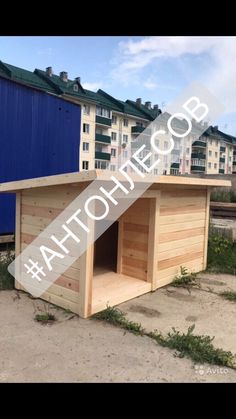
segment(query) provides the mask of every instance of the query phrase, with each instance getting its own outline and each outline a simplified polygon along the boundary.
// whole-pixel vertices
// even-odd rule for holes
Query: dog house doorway
[[[104,309],[108,306],[112,306],[148,292],[151,290],[151,282],[148,281],[148,257],[149,235],[150,212],[149,199],[141,199],[136,202],[115,222],[95,241],[93,248],[93,264],[92,287],[92,314]]]
[[[107,272],[117,272],[117,265],[118,243],[118,221],[115,221],[96,241],[94,244],[94,276],[99,275],[103,273],[104,274]]]

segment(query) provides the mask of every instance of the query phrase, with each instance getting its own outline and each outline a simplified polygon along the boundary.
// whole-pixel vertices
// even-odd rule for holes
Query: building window
[[[83,123],[83,133],[85,133],[89,134],[90,125],[85,123]]]
[[[179,175],[179,171],[180,170],[171,168],[170,170],[170,174],[173,175]],[[165,174],[166,176],[166,173],[162,173]]]
[[[83,111],[84,115],[89,115],[90,113],[90,106],[88,105],[83,105]]]
[[[217,169],[217,163],[214,163],[214,169]]]
[[[128,119],[123,119],[123,126],[128,127]]]
[[[123,154],[122,152],[124,158],[127,158],[128,156],[128,151],[127,150],[123,150]]]
[[[117,116],[113,115],[112,116],[112,124],[116,125],[117,123]]]
[[[112,157],[116,157],[116,149],[112,148],[111,149],[111,155]]]
[[[87,142],[83,142],[83,151],[85,152],[89,152],[89,143]]]
[[[208,162],[208,168],[211,169],[211,162]]]
[[[95,169],[100,169],[104,170],[108,168],[108,163],[107,161],[99,160],[95,160]]]
[[[215,152],[215,158],[219,157],[218,156],[218,152]]]
[[[84,170],[88,170],[89,168],[89,161],[82,161],[82,169]]]
[[[189,160],[186,160],[186,165],[188,168],[189,164]]]
[[[111,117],[111,111],[108,109],[100,107],[97,106],[96,109],[96,115],[108,118],[110,119]]]
[[[232,157],[229,157],[229,162],[232,162]]]
[[[187,148],[186,150],[186,154],[189,154],[190,152],[190,148]]]
[[[103,133],[103,132],[102,128],[96,127],[96,134],[98,134],[102,135]]]
[[[79,88],[78,90],[78,85],[76,82],[73,86],[73,90],[77,92],[78,92]]]
[[[213,156],[212,155],[212,150],[209,150],[209,157]]]
[[[213,142],[211,138],[209,141],[210,146],[211,145],[212,145]]]
[[[143,123],[139,121],[136,121],[136,126],[143,127]]]
[[[115,132],[113,132],[112,131],[111,136],[112,141],[117,141],[117,133]]]
[[[116,165],[112,164],[110,166],[110,170],[113,171],[117,170],[116,169]]]
[[[128,143],[128,135],[124,134],[123,137],[123,141],[124,143]]]

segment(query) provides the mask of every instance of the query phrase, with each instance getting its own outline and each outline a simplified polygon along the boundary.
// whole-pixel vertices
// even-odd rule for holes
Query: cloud
[[[236,65],[236,37],[181,37],[174,36],[170,37],[147,37],[140,40],[132,39],[120,43],[118,49],[116,60],[116,65],[112,72],[113,79],[125,85],[141,83],[148,89],[156,88],[157,82],[154,80],[142,82],[145,70],[153,68],[154,63],[169,59],[173,59],[173,67],[177,61],[182,61],[184,57],[191,56],[199,57],[203,54],[203,65],[198,74],[198,79],[204,82],[218,97],[224,104],[228,111],[236,111],[236,75],[235,71]],[[163,87],[158,78],[158,88]]]
[[[156,82],[154,77],[150,77],[145,81],[144,81],[143,85],[146,89],[150,90],[161,89],[172,90],[176,90],[176,88],[172,86],[164,84],[160,84]]]
[[[83,88],[89,90],[96,91],[101,88],[104,87],[102,82],[86,82],[82,84]]]
[[[149,80],[145,81],[143,85],[145,85],[143,86],[149,90],[153,90],[157,88],[158,86],[158,84]]]

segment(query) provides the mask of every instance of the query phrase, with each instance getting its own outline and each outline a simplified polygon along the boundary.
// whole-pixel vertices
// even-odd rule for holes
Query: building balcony
[[[206,167],[205,165],[205,161],[203,160],[197,160],[195,159],[191,161],[191,172],[205,172]]]
[[[111,138],[110,136],[96,133],[95,136],[95,141],[98,142],[106,144],[110,144],[111,142]]]
[[[219,169],[219,174],[224,174],[225,173],[224,169]]]
[[[236,150],[234,150],[233,153],[234,156],[236,156]]]
[[[220,146],[220,152],[225,152],[226,151],[226,147],[222,146]]]
[[[191,165],[191,172],[205,172],[205,166],[201,166]]]
[[[95,151],[95,159],[102,160],[110,161],[111,156],[110,153],[103,152],[97,151]]]
[[[236,160],[233,161],[233,166],[236,166]]]
[[[132,128],[131,126],[131,134],[134,135],[138,135],[142,134],[147,136],[151,136],[152,133],[150,128],[137,126],[133,126]]]
[[[176,163],[171,163],[171,169],[179,169],[180,163],[178,162],[174,162]]]
[[[204,160],[206,159],[206,155],[202,153],[192,153],[191,156],[192,159],[200,159]]]
[[[138,126],[132,126],[131,129],[131,133],[134,134],[139,134],[143,132],[145,128],[146,127]]]
[[[206,142],[201,140],[196,140],[198,141],[194,141],[192,145],[192,147],[202,148],[206,148]]]
[[[225,163],[225,157],[220,157],[220,163]]]
[[[111,119],[109,118],[104,117],[97,115],[96,116],[96,123],[107,127],[111,127]]]

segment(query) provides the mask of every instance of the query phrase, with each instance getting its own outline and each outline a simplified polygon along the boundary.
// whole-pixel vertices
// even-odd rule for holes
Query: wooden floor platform
[[[92,296],[92,314],[93,314],[107,308],[107,306],[111,306],[115,305],[144,294],[151,291],[151,284],[145,281],[134,278],[128,276],[115,273],[108,269],[104,268],[96,267],[94,271],[93,285]]]

